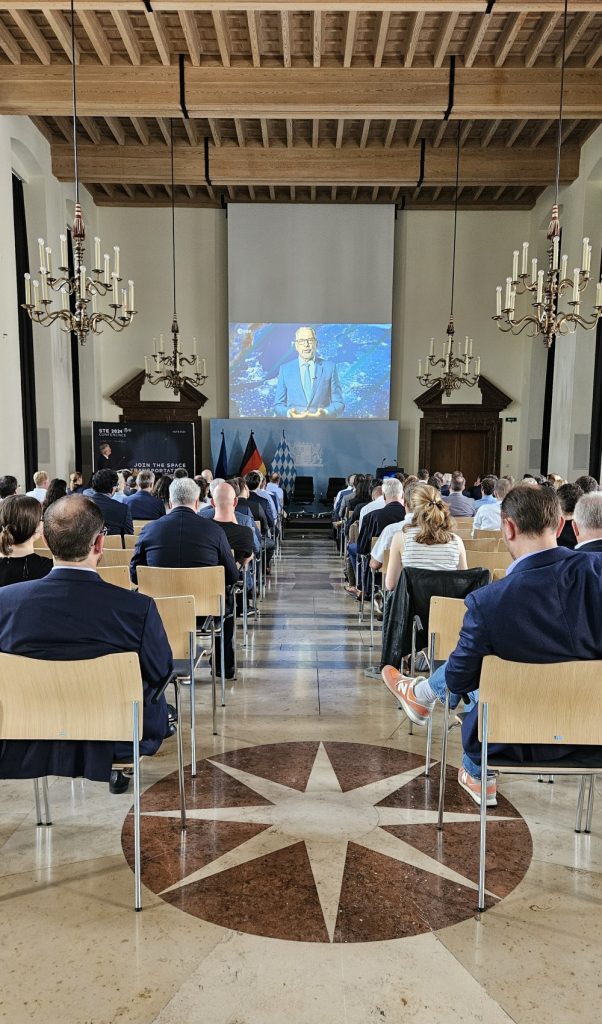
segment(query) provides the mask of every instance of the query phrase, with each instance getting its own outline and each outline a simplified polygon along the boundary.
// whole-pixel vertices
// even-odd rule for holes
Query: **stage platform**
[[[297,528],[316,530],[332,530],[332,505],[324,505],[318,500],[310,504],[291,501],[286,508],[287,518],[285,530]]]

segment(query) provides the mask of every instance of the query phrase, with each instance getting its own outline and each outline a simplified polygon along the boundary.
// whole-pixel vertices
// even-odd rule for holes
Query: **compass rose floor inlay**
[[[425,778],[423,756],[393,748],[356,743],[305,741],[246,747],[199,761],[197,779],[187,778],[188,832],[181,833],[176,773],[167,776],[142,795],[143,883],[167,902],[189,914],[230,929],[273,938],[311,942],[354,943],[406,937],[452,925],[475,915],[478,866],[478,807],[457,786],[457,769],[447,769],[445,828],[440,833],[435,822],[440,772],[436,764],[429,779]],[[488,810],[487,905],[503,899],[522,879],[532,858],[531,837],[525,821],[505,798],[498,795],[498,808]],[[129,862],[133,865],[133,834],[131,813],[123,826],[123,847]]]

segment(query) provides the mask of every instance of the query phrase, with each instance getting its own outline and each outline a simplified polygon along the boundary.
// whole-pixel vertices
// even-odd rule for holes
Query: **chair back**
[[[383,561],[381,571],[383,578],[385,577],[388,569],[390,554],[390,549],[386,549],[383,554]]]
[[[53,556],[49,548],[44,545],[38,545],[34,542],[34,553],[42,557],[52,560]]]
[[[430,601],[428,627],[429,635],[434,634],[435,638],[435,648],[434,655],[436,661],[445,661],[456,647],[465,612],[465,604],[462,599],[433,596]]]
[[[127,566],[129,567],[133,553],[132,549],[124,549],[120,548],[103,548],[103,553],[101,557],[100,563],[102,567],[121,566]]]
[[[142,712],[143,692],[139,660],[136,652],[125,652],[79,661],[50,661],[0,653],[0,738],[33,740],[132,741],[132,702],[138,701]],[[142,738],[142,713],[139,714],[139,739]]]
[[[494,569],[492,573],[492,581],[496,581],[504,578],[506,574],[506,570],[502,569]]]
[[[473,539],[472,537],[464,538],[464,544],[466,551],[470,550],[472,551],[493,552],[498,550],[498,542],[494,539]]]
[[[116,566],[99,566],[97,569],[98,575],[106,582],[124,589],[130,590],[132,585],[130,578],[129,567],[125,565],[118,565]]]
[[[452,521],[454,525],[454,530],[462,529],[463,528],[468,529],[472,529],[474,522],[474,517],[454,516],[452,514]]]
[[[190,651],[190,634],[196,631],[195,598],[191,595],[177,597],[155,598],[155,603],[159,612],[172,652],[173,658],[179,660],[188,659]]]
[[[602,660],[539,664],[530,664],[507,661],[490,655],[483,659],[479,687],[479,738],[482,738],[482,703],[488,703],[488,738],[490,743],[563,745],[576,746],[587,745],[602,746],[602,702],[595,699],[602,676]]]
[[[350,525],[348,533],[348,543],[356,543],[358,539],[360,527],[358,520]]]
[[[502,539],[501,530],[484,529],[476,529],[475,532],[475,539]]]
[[[512,558],[508,552],[487,552],[467,550],[466,554],[467,558],[467,564],[469,568],[484,568],[492,572],[496,570],[501,570],[505,572],[512,562]]]
[[[148,520],[133,520],[134,536],[137,536],[141,531],[150,521]]]
[[[222,609],[225,610],[225,572],[223,566],[186,568],[171,568],[138,566],[137,571],[138,586],[139,592],[155,598],[176,597],[190,595],[194,596],[196,616],[220,615],[220,596]]]
[[[125,544],[125,549],[134,549],[137,539],[136,535],[124,535],[123,542],[120,535],[105,536],[104,548],[117,549],[123,549]]]

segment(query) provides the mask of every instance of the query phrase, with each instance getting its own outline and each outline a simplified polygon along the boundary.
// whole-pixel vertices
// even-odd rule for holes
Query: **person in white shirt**
[[[504,498],[510,489],[510,483],[504,478],[500,478],[496,483],[494,490],[495,503],[487,503],[478,507],[476,511],[472,531],[472,536],[475,537],[480,530],[501,530],[501,504]]]
[[[419,483],[413,493],[413,522],[395,535],[392,543],[385,583],[386,590],[394,590],[399,579],[403,567],[411,567],[450,571],[467,568],[466,553],[463,541],[453,530],[453,521],[447,504],[436,489],[427,484]]]
[[[371,493],[372,500],[362,507],[359,513],[359,523],[361,531],[362,522],[365,514],[383,508],[385,504],[385,500],[382,489],[382,485],[378,484],[373,489]]]
[[[270,476],[270,480],[266,485],[266,489],[270,494],[276,498],[280,511],[284,508],[284,491],[280,485],[281,481],[280,473],[274,472]]]
[[[395,534],[411,523],[413,518],[412,503],[412,495],[418,483],[417,477],[413,477],[404,484],[404,506],[406,510],[404,521],[392,523],[385,527],[379,537],[371,553],[370,567],[377,571],[381,568],[384,561],[385,553],[390,550],[393,540]]]
[[[42,504],[44,502],[49,483],[49,478],[47,472],[38,470],[33,476],[35,486],[33,490],[27,492],[27,496],[35,498]]]

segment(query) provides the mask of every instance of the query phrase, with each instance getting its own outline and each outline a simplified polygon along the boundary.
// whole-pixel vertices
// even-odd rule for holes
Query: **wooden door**
[[[469,486],[479,477],[495,469],[487,464],[488,432],[484,430],[473,430],[433,429],[431,433],[430,458],[430,472],[452,472],[457,469],[462,471]]]

